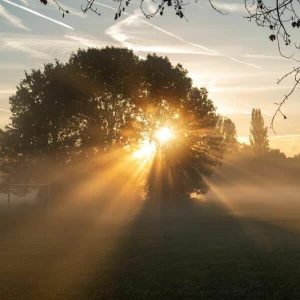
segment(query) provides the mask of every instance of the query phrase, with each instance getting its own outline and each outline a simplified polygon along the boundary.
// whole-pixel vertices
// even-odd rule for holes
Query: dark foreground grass
[[[198,203],[191,201],[176,204],[147,202],[141,204],[139,213],[128,212],[122,216],[108,218],[106,214],[114,212],[101,209],[87,208],[64,213],[15,213],[10,216],[2,216],[0,223],[0,300],[89,299],[258,299],[300,299],[300,238],[296,230],[288,230],[279,222],[244,216],[237,217],[218,199],[207,201]]]

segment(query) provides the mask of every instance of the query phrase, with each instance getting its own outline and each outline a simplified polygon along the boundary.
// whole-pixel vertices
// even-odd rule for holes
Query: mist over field
[[[299,295],[300,266],[299,261],[300,239],[298,233],[300,229],[300,186],[291,178],[286,177],[284,182],[274,174],[272,180],[251,180],[255,174],[242,169],[232,173],[232,164],[224,163],[209,180],[210,190],[206,195],[193,195],[192,199],[184,202],[152,201],[142,199],[133,193],[134,182],[124,184],[122,194],[113,198],[114,191],[103,189],[96,197],[77,196],[79,190],[75,185],[70,191],[74,198],[47,207],[32,203],[16,206],[17,198],[12,198],[12,208],[9,215],[6,207],[2,207],[0,222],[1,291],[0,296],[5,299],[32,299],[154,299],[174,298],[179,299],[222,299],[261,299],[265,297],[276,299],[297,299]]]
[[[201,205],[213,203],[218,203],[223,205],[227,209],[228,213],[242,218],[247,217],[255,219],[267,220],[271,219],[275,222],[288,221],[300,222],[299,210],[300,208],[300,168],[296,165],[290,164],[287,166],[283,166],[277,161],[272,161],[268,163],[257,162],[256,164],[243,161],[239,158],[231,157],[223,162],[223,163],[207,181],[210,187],[208,193],[205,195],[192,194],[192,200]],[[118,181],[122,177],[121,173],[112,175],[110,179],[108,178],[110,171],[99,175],[99,183],[93,189],[88,185],[75,184],[65,196],[63,191],[59,197],[69,202],[65,199],[66,195],[84,200],[83,206],[93,201],[95,205],[109,202],[119,190],[121,184],[123,187],[123,195],[118,196],[119,202],[132,198],[142,207],[146,200],[143,195],[142,186],[136,186],[136,181],[123,183]],[[39,190],[44,188],[32,187],[32,192],[25,195],[11,194],[11,205],[17,210],[29,206],[33,207],[40,202],[36,197]],[[7,214],[7,193],[0,193],[0,204],[2,213]],[[93,200],[86,199],[84,190],[82,195],[78,196],[78,191],[89,188],[88,197],[92,197]],[[117,190],[111,189],[111,184],[115,186]],[[55,210],[57,209],[50,205],[50,209]],[[111,219],[116,219],[113,214]],[[60,205],[66,205],[63,201]],[[90,213],[88,207],[86,213]]]

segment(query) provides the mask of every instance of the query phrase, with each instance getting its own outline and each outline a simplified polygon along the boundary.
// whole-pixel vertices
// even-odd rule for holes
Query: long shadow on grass
[[[1,255],[0,284],[0,299],[48,299],[79,300],[92,299],[300,299],[300,240],[297,234],[265,221],[234,217],[226,207],[219,201],[195,202],[191,200],[161,202],[149,201],[145,202],[141,211],[130,224],[126,222],[115,225],[100,223],[95,227],[95,222],[87,212],[86,217],[76,214],[69,219],[36,221],[39,227],[29,226],[30,230],[23,230],[22,240],[10,239],[6,236],[4,246],[10,251],[10,255]],[[92,237],[86,237],[92,230]]]
[[[130,232],[118,246],[115,260],[114,273],[111,277],[111,283],[109,287],[101,286],[99,277],[88,287],[89,293],[87,299],[103,299],[107,298],[116,299],[300,299],[300,243],[297,235],[267,222],[236,218],[219,202],[196,203],[191,200],[187,200],[173,205],[148,201],[139,215],[132,224]]]

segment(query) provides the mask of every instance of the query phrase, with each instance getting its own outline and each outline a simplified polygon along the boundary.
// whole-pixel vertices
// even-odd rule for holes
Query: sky
[[[10,112],[8,98],[16,91],[16,87],[26,71],[43,68],[43,64],[53,62],[56,58],[66,63],[71,53],[79,48],[102,47],[109,45],[130,47],[139,57],[145,57],[149,52],[168,57],[173,64],[181,63],[189,72],[195,86],[206,87],[211,98],[217,107],[219,113],[232,119],[236,124],[239,141],[248,142],[250,120],[252,108],[261,108],[266,125],[270,126],[271,118],[277,106],[273,103],[280,102],[291,89],[293,82],[288,79],[278,85],[277,80],[292,69],[296,62],[280,57],[277,46],[268,39],[269,30],[260,28],[253,22],[249,22],[245,17],[247,15],[242,0],[214,1],[214,5],[229,14],[222,15],[213,10],[207,1],[192,2],[184,8],[187,20],[178,18],[172,9],[166,9],[163,17],[159,15],[149,20],[142,15],[139,6],[140,1],[132,0],[125,14],[115,22],[114,17],[118,3],[112,0],[98,0],[95,5],[102,16],[89,12],[85,14],[81,11],[81,6],[87,0],[61,0],[60,3],[71,12],[63,18],[56,5],[50,0],[46,7],[38,0],[0,0],[0,128],[9,123]],[[278,116],[275,123],[276,134],[269,130],[270,144],[272,148],[278,148],[290,157],[300,152],[300,93],[297,89],[283,108],[288,120]],[[149,0],[144,7],[149,11],[153,10],[157,4]]]

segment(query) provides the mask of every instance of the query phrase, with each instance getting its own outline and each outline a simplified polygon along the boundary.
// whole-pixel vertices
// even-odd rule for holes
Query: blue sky
[[[293,82],[289,80],[278,86],[276,80],[293,68],[293,62],[279,56],[276,45],[268,39],[270,32],[266,29],[259,28],[245,19],[246,13],[242,1],[214,2],[216,6],[229,14],[224,16],[219,14],[210,7],[208,1],[191,2],[184,12],[189,22],[177,17],[172,9],[165,10],[165,15],[146,20],[139,10],[139,1],[132,0],[126,14],[115,22],[113,9],[117,7],[117,3],[111,0],[97,1],[97,8],[103,14],[99,16],[92,13],[83,14],[80,10],[80,5],[85,3],[85,0],[63,0],[59,2],[69,10],[70,14],[63,18],[55,5],[50,0],[47,6],[42,5],[39,0],[0,0],[0,126],[7,124],[10,116],[8,99],[14,92],[18,83],[24,76],[24,70],[35,68],[43,68],[44,63],[53,62],[55,58],[65,62],[71,53],[77,49],[92,46],[102,47],[108,45],[131,47],[141,58],[152,52],[169,57],[173,63],[181,63],[188,70],[196,85],[208,87],[211,98],[218,108],[219,112],[231,118],[236,124],[240,140],[247,141],[249,133],[250,114],[252,107],[262,109],[267,126],[276,107],[273,102],[279,102],[290,89]],[[290,156],[300,152],[300,94],[297,89],[283,109],[289,119],[284,120],[279,116],[276,121],[277,136],[269,131],[271,146],[282,149]],[[151,11],[156,3],[149,1],[145,8]]]

